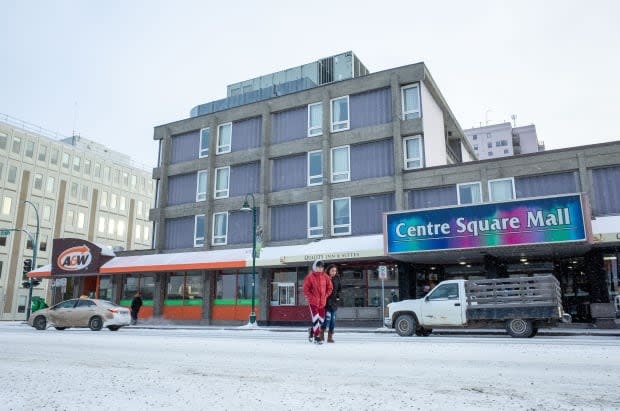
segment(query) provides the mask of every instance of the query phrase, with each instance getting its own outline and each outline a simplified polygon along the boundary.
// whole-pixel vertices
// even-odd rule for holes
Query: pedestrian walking
[[[131,302],[131,325],[135,325],[137,324],[138,316],[140,309],[143,304],[140,293],[136,293]]]
[[[333,337],[336,320],[336,312],[340,301],[341,283],[337,266],[332,264],[328,266],[326,271],[331,280],[333,289],[331,293],[327,298],[325,320],[321,328],[320,338],[324,340],[324,333],[327,328],[328,334],[327,343],[334,343]]]
[[[333,287],[330,279],[324,271],[324,263],[320,260],[313,262],[312,270],[304,279],[303,291],[310,308],[312,320],[312,328],[309,329],[309,339],[318,344],[322,344],[323,340],[321,337],[321,329],[325,316],[325,307],[328,297],[332,292]]]

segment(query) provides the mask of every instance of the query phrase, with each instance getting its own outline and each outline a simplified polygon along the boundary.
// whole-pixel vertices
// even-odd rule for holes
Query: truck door
[[[464,321],[462,315],[463,309],[459,295],[459,288],[458,283],[449,283],[447,284],[441,284],[431,291],[425,298],[421,308],[424,326],[442,325],[451,326],[451,325],[458,326],[463,325]]]

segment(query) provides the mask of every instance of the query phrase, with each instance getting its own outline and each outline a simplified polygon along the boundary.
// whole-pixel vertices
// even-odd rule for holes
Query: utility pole
[[[37,269],[36,263],[38,247],[40,226],[38,208],[31,202],[25,199],[24,204],[30,204],[33,208],[35,212],[36,218],[36,231],[33,246],[32,269]],[[33,284],[32,277],[29,277],[29,292],[28,297],[26,317],[26,321],[28,321],[31,313],[32,293]]]

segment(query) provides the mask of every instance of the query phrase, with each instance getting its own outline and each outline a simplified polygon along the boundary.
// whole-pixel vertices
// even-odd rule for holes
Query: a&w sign
[[[82,239],[67,238],[53,240],[52,275],[80,274],[83,273],[98,273],[101,263],[101,248],[94,244]]]

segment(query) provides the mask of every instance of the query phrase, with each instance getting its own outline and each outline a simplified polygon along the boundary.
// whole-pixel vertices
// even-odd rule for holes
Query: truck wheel
[[[404,314],[399,316],[398,316],[395,323],[395,327],[396,331],[399,336],[412,336],[416,329],[417,324],[413,316],[408,314]]]
[[[527,338],[531,336],[533,332],[533,327],[531,321],[522,319],[513,319],[507,321],[506,325],[506,329],[509,335],[516,338]]]

